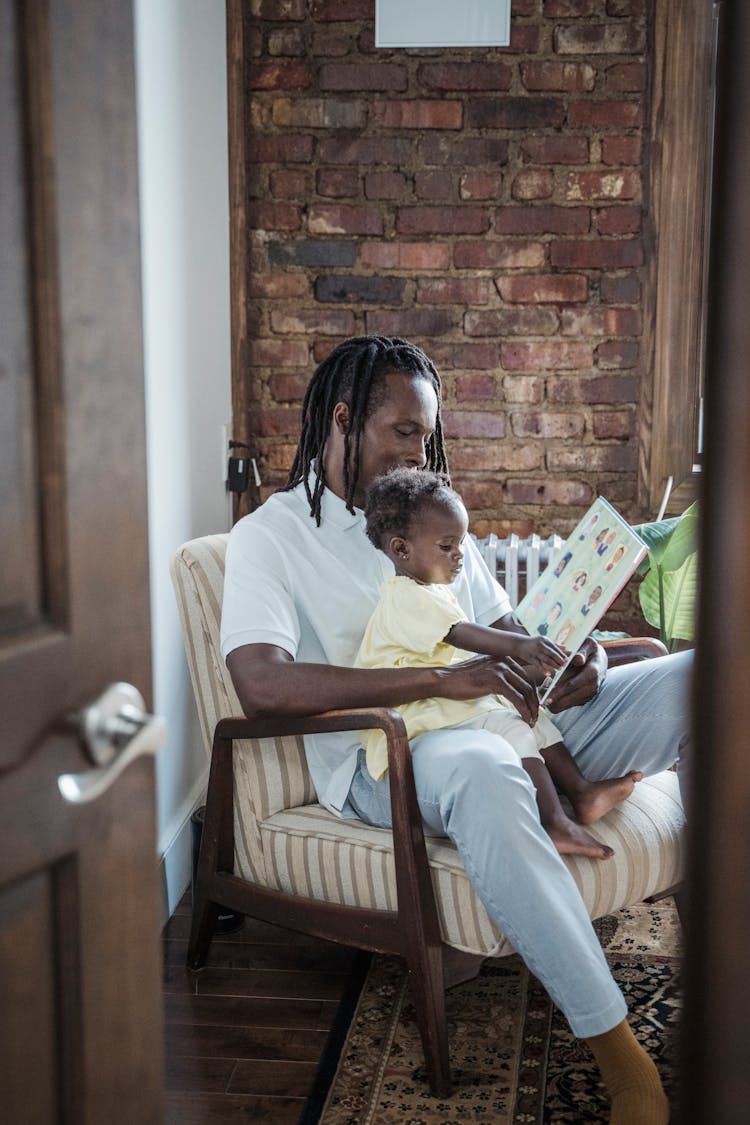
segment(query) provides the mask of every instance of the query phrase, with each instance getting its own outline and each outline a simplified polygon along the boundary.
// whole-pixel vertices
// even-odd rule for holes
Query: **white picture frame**
[[[375,43],[377,48],[420,47],[461,47],[508,46],[510,41],[510,12],[511,0],[405,0],[376,0]]]

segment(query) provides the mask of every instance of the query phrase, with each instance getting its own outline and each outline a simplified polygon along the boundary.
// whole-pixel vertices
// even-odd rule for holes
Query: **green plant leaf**
[[[634,526],[634,531],[642,538],[649,548],[649,553],[639,566],[637,573],[644,574],[651,568],[662,562],[662,557],[668,545],[670,538],[682,517],[673,517],[668,519]]]
[[[654,564],[650,569],[638,589],[639,599],[643,614],[647,622],[661,631],[659,567]],[[666,639],[663,635],[661,639],[666,643]]]
[[[665,571],[678,571],[689,556],[697,551],[698,517],[697,506],[694,502],[683,514],[672,534],[665,548],[661,561]]]
[[[697,552],[687,556],[679,569],[664,572],[663,577],[665,612],[665,629],[668,647],[676,639],[693,641],[695,628],[694,622],[698,575],[698,563]]]

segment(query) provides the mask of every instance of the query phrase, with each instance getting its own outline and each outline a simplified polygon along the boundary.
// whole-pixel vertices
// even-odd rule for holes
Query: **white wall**
[[[207,764],[183,653],[182,636],[168,570],[172,553],[185,539],[228,528],[228,503],[221,476],[221,426],[231,418],[225,11],[219,0],[135,0],[135,19],[148,466],[152,629],[155,711],[168,719],[168,738],[157,764],[159,851],[165,875],[165,918],[179,900],[190,878],[189,816],[204,798]]]

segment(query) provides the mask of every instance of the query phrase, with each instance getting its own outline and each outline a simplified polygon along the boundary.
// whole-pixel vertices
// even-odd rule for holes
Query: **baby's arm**
[[[564,664],[569,655],[562,647],[540,636],[531,636],[467,622],[460,622],[452,627],[444,639],[453,646],[470,652],[498,657],[510,656],[523,665],[526,673],[534,680],[540,682]]]

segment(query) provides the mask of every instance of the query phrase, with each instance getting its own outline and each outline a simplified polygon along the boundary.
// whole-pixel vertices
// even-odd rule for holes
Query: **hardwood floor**
[[[247,919],[239,932],[214,937],[207,966],[197,974],[190,973],[184,968],[190,922],[190,895],[188,891],[165,928],[163,942],[163,986],[166,1028],[166,1125],[206,1125],[250,1121],[272,1125],[296,1125],[314,1079],[319,1059],[356,955],[354,950]]]

